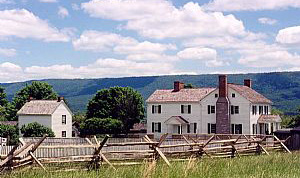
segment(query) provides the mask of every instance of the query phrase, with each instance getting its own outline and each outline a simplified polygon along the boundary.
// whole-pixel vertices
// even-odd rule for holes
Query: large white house
[[[72,137],[72,113],[71,111],[65,103],[62,98],[59,97],[58,100],[33,100],[26,102],[24,106],[17,112],[19,128],[26,124],[26,125],[33,122],[36,122],[45,126],[49,128],[51,128],[55,135],[55,137]]]
[[[219,75],[219,88],[184,88],[184,84],[176,81],[173,89],[168,89],[156,90],[147,100],[147,134],[153,134],[157,137],[164,133],[178,134],[197,133],[205,133],[209,134],[213,133],[226,134],[268,134],[273,132],[280,128],[281,118],[276,115],[271,115],[271,101],[251,88],[252,87],[252,83],[250,79],[244,80],[244,85],[227,83],[227,75]]]

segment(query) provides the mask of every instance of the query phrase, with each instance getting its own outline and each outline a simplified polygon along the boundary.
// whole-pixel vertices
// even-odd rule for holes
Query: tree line
[[[140,93],[130,87],[117,87],[119,86],[98,90],[96,94],[90,99],[87,105],[86,113],[78,113],[72,118],[79,126],[79,130],[82,136],[102,134],[127,134],[134,124],[142,121],[145,115],[144,102]],[[45,82],[38,81],[34,81],[30,84],[28,84],[17,92],[11,102],[7,100],[5,91],[3,87],[0,87],[0,121],[18,121],[17,113],[28,100],[31,97],[37,100],[53,100],[57,99],[58,95],[54,90],[52,86]],[[36,123],[31,123],[20,128],[22,134],[29,137],[33,136],[37,137],[47,133],[50,136],[55,136],[51,129]],[[0,137],[9,137],[11,144],[15,143],[19,136],[19,129],[17,126],[7,125],[0,125]],[[64,100],[68,106],[68,102],[64,99]]]

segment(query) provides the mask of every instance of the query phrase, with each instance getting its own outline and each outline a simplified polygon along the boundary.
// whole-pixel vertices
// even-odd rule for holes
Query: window
[[[258,106],[254,105],[252,107],[252,115],[257,115],[257,107]]]
[[[160,122],[154,123],[156,122],[152,122],[152,132],[155,133],[161,133],[161,123]]]
[[[72,137],[76,137],[76,132],[74,131],[72,131]]]
[[[66,137],[66,131],[62,131],[62,137]]]
[[[232,115],[237,114],[239,114],[239,106],[235,106],[231,105],[231,113]]]
[[[232,93],[232,98],[235,98],[235,93]]]
[[[216,124],[214,124],[208,123],[208,134],[210,134],[214,133],[215,135],[216,131]]]
[[[218,98],[218,94],[215,94],[215,98]]]
[[[213,105],[208,105],[208,114],[214,114],[215,112],[215,106]]]
[[[153,114],[156,113],[160,114],[161,112],[161,105],[152,105],[152,112]]]
[[[232,134],[242,134],[242,124],[231,124],[231,130]]]
[[[194,127],[193,130],[194,128],[194,133],[197,133],[197,123],[193,123]]]
[[[191,105],[181,105],[181,113],[184,114],[188,114],[186,113],[191,114]]]
[[[260,115],[263,114],[263,106],[259,106],[259,113]]]
[[[257,124],[252,124],[252,134],[257,134]]]
[[[269,111],[269,107],[268,106],[264,106],[264,114],[268,115]]]
[[[62,115],[62,124],[65,125],[66,125],[66,115]]]

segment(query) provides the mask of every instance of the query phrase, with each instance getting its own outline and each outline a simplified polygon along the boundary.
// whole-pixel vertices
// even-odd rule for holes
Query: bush
[[[14,145],[18,143],[19,133],[18,127],[17,126],[9,125],[0,125],[0,137],[8,138],[8,144],[10,145]]]
[[[121,133],[121,130],[123,126],[122,122],[120,120],[109,118],[101,119],[103,118],[93,118],[85,120],[85,122],[80,125],[80,131],[81,135],[89,135],[106,134],[117,134]]]
[[[53,131],[49,128],[42,125],[36,122],[32,122],[34,123],[30,123],[27,125],[23,125],[21,128],[21,132],[23,135],[23,137],[41,137],[45,134],[47,134],[48,137],[55,137],[55,135]]]

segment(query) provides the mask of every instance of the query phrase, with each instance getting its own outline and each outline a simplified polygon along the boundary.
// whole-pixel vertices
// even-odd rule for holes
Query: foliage
[[[8,138],[9,142],[8,141],[9,145],[16,145],[14,144],[18,143],[19,133],[18,127],[17,126],[9,125],[4,125],[0,124],[0,137],[3,137]]]
[[[85,121],[85,122],[80,125],[80,134],[84,136],[87,135],[108,134],[116,134],[120,133],[123,126],[121,121],[116,119],[108,118],[100,119],[102,118],[91,118],[86,120]]]
[[[190,83],[186,84],[185,83],[184,88],[196,88]]]
[[[112,78],[90,79],[55,79],[43,80],[53,86],[53,89],[65,97],[69,101],[71,109],[74,111],[78,111],[85,112],[87,103],[99,89],[107,88],[117,86],[128,86],[133,88],[140,92],[145,100],[157,89],[172,89],[174,81],[180,81],[186,83],[190,83],[196,87],[216,87],[218,84],[218,75],[212,74],[207,75],[179,75],[139,77]],[[228,82],[243,84],[243,81],[246,77],[252,79],[253,83],[253,88],[257,91],[273,101],[276,108],[289,115],[297,114],[297,107],[300,106],[300,72],[275,72],[273,73],[241,74],[236,74],[228,75]],[[13,83],[1,84],[5,89],[9,100],[11,100],[17,91],[24,87],[27,82],[19,82],[17,83]]]
[[[6,98],[6,93],[4,92],[4,88],[2,87],[0,87],[0,120],[4,121],[7,120],[8,116],[9,118],[9,107],[11,106],[10,104]]]
[[[15,96],[12,103],[14,105],[13,106],[10,110],[10,118],[13,118],[11,119],[15,120],[17,119],[16,114],[19,109],[28,101],[29,97],[31,97],[38,100],[45,99],[56,99],[58,95],[55,93],[52,86],[45,82],[38,81],[34,81],[29,85],[27,85],[23,88],[18,91]]]
[[[72,121],[78,123],[79,124],[83,123],[86,119],[85,113],[78,112],[74,114],[72,118]]]
[[[47,168],[48,172],[46,175],[44,170],[40,168],[40,169],[14,170],[13,174],[9,173],[1,176],[4,178],[8,178],[12,177],[17,178],[51,178],[55,177],[59,178],[63,177],[82,178],[86,177],[93,178],[106,178],[108,177],[125,178],[168,178],[227,178],[294,178],[299,177],[300,173],[299,164],[300,166],[300,154],[296,152],[292,154],[274,154],[262,156],[250,156],[233,159],[200,159],[188,161],[174,161],[170,167],[160,161],[151,163],[144,161],[143,164],[128,166],[118,166],[116,170],[108,166],[103,165],[100,170],[88,171],[84,170],[86,163],[80,164],[81,163],[71,164],[48,164]],[[71,169],[76,166],[76,171],[57,171],[57,168],[64,169]]]
[[[49,128],[42,125],[36,122],[32,122],[34,123],[30,123],[27,125],[23,125],[21,128],[21,133],[22,133],[24,137],[41,137],[45,134],[47,134],[49,138],[50,137],[55,137],[55,135],[53,131]]]
[[[111,118],[120,120],[123,124],[123,128],[121,129],[124,133],[128,133],[128,131],[132,128],[134,124],[140,122],[144,117],[144,108],[143,99],[140,93],[136,91],[130,87],[110,87],[112,88],[99,90],[93,98],[89,102],[87,108],[87,112],[86,114],[87,118],[94,118],[92,117],[101,118]]]

